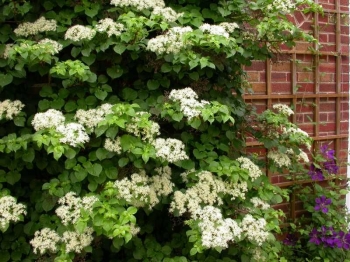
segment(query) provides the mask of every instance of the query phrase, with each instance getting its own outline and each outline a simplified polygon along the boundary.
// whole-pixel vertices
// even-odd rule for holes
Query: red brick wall
[[[313,150],[316,150],[325,143],[336,150],[336,155],[341,168],[341,173],[346,174],[346,165],[348,154],[349,108],[349,0],[321,0],[317,2],[322,5],[325,11],[324,15],[319,15],[298,13],[291,19],[297,26],[314,35],[319,41],[319,45],[304,42],[300,42],[292,49],[282,48],[282,52],[270,61],[256,61],[250,66],[245,68],[249,82],[254,93],[245,95],[246,101],[254,105],[259,111],[269,108],[275,103],[284,103],[292,106],[296,109],[292,120],[301,128],[314,138]],[[287,185],[284,174],[268,174],[272,182],[283,187]],[[279,206],[285,210],[293,209],[293,217],[300,214],[302,205],[297,200],[293,207],[286,204]],[[267,152],[251,140],[251,150],[257,152],[263,157]],[[318,51],[313,53],[310,49]]]

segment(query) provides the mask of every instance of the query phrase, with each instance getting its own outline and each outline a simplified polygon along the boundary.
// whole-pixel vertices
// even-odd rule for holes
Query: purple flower
[[[337,174],[339,167],[336,165],[335,160],[329,160],[331,161],[327,161],[323,163],[323,165],[325,169],[326,170],[331,174]]]
[[[328,145],[323,145],[320,149],[324,157],[329,160],[334,160],[335,158],[335,150],[328,150]]]
[[[298,239],[297,238],[294,234],[290,234],[290,232],[283,241],[283,244],[290,246],[295,246]]]
[[[347,250],[349,250],[350,248],[350,233],[346,233],[342,231],[339,231],[337,235],[336,242],[337,247],[339,248],[343,248]]]
[[[321,243],[321,239],[319,237],[319,233],[315,227],[310,233],[310,235],[309,233],[310,238],[309,242],[314,243],[316,245],[320,245]]]
[[[311,179],[315,181],[319,181],[324,180],[324,177],[321,169],[317,168],[316,168],[314,164],[311,164],[310,169],[308,173],[310,175]]]
[[[333,202],[332,201],[331,199],[327,199],[325,196],[321,196],[321,197],[315,199],[316,204],[314,208],[316,212],[317,211],[321,211],[320,210],[324,213],[327,213],[328,211],[327,205],[329,205]]]

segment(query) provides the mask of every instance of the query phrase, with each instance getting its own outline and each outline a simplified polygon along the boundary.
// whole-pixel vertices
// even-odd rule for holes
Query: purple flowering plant
[[[345,196],[349,192],[346,186],[346,182],[344,177],[338,175],[339,169],[335,155],[335,150],[328,148],[328,144],[320,147],[320,153],[312,157],[313,161],[306,173],[312,182],[309,184],[301,186],[295,186],[293,189],[295,194],[299,197],[308,213],[298,220],[297,224],[292,223],[289,231],[282,242],[284,246],[284,256],[290,261],[328,261],[350,261],[350,232],[348,225],[350,218],[345,205]]]

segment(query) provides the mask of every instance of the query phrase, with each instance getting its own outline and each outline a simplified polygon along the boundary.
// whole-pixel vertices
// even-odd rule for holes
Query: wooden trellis
[[[317,150],[322,144],[327,144],[336,151],[336,157],[341,165],[340,174],[346,175],[346,165],[348,153],[349,111],[349,0],[322,0],[316,1],[324,7],[324,15],[318,14],[306,14],[298,13],[292,18],[299,27],[313,34],[319,43],[312,44],[300,42],[292,49],[283,48],[276,61],[256,62],[250,67],[245,68],[254,93],[245,95],[245,100],[261,110],[272,107],[274,103],[283,103],[293,106],[296,113],[292,116],[292,121],[305,131],[314,139],[313,149]],[[295,195],[292,195],[290,203],[279,206],[289,213],[291,219],[295,219],[303,210]],[[285,174],[275,174],[267,173],[273,183],[281,187],[287,187],[295,182],[285,179]],[[263,148],[254,140],[246,144],[262,155],[266,154]],[[308,181],[302,181],[299,183],[308,183]]]

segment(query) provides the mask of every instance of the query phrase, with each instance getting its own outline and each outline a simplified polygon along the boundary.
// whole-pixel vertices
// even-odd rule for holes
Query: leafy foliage
[[[269,58],[282,42],[291,46],[296,39],[314,40],[290,23],[286,16],[302,6],[304,11],[320,11],[318,6],[307,1],[283,4],[278,1],[217,1],[211,2],[195,0],[153,1],[16,1],[0,0],[0,94],[7,103],[0,103],[0,187],[2,199],[10,194],[12,208],[26,206],[26,211],[10,213],[19,215],[15,220],[5,216],[2,210],[1,261],[132,261],[279,261],[281,245],[275,238],[283,212],[271,208],[270,204],[280,203],[286,192],[272,185],[259,168],[268,168],[273,171],[292,168],[270,156],[271,161],[256,166],[254,156],[245,155],[245,138],[248,132],[271,150],[282,153],[295,165],[302,163],[300,146],[310,144],[309,138],[294,126],[283,111],[269,109],[259,117],[246,106],[242,97],[246,87],[242,65],[249,65],[252,60]],[[232,229],[232,234],[209,244],[204,236],[216,234],[226,228]],[[18,106],[18,99],[25,107]]]

